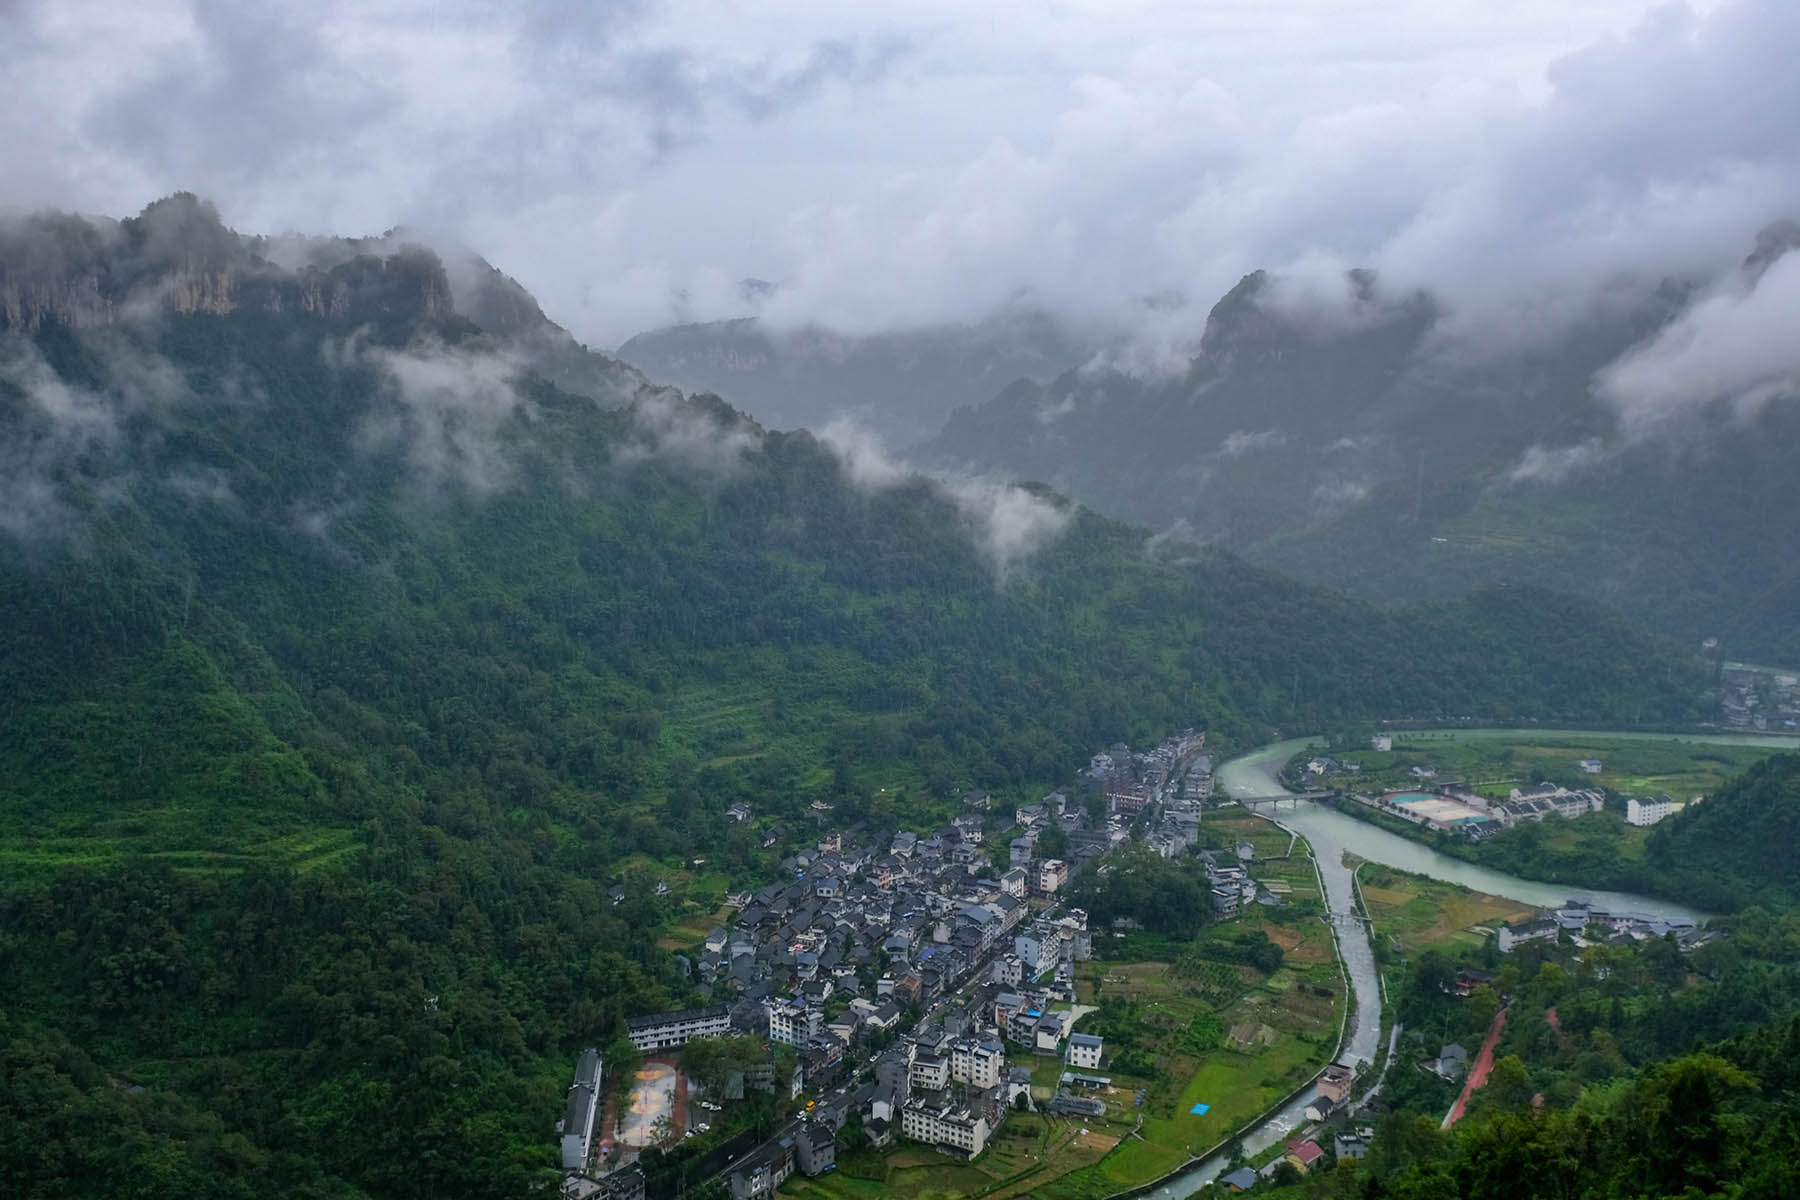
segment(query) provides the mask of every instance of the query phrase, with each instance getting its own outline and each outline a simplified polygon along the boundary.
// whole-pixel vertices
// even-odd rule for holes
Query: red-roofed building
[[[1284,1157],[1291,1162],[1303,1173],[1307,1172],[1324,1154],[1322,1147],[1312,1140],[1290,1140],[1286,1145],[1286,1153]]]

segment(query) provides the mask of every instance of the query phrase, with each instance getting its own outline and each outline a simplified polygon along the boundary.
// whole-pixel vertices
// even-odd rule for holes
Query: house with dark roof
[[[1248,1166],[1237,1169],[1221,1177],[1219,1181],[1225,1185],[1230,1192],[1238,1192],[1245,1191],[1255,1186],[1258,1181],[1258,1176],[1255,1170]]]

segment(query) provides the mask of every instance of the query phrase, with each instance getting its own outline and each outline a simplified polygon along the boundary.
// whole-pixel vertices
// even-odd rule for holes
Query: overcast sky
[[[1201,307],[1171,320],[1190,327],[1243,272],[1266,265],[1326,280],[1344,265],[1373,264],[1393,283],[1434,285],[1465,313],[1551,316],[1626,272],[1643,277],[1736,261],[1764,222],[1800,211],[1800,2],[1755,0],[1653,5],[1634,0],[904,0],[743,0],[739,3],[365,0],[0,0],[8,103],[0,109],[0,207],[58,206],[125,216],[172,189],[199,191],[243,232],[374,233],[400,223],[451,232],[526,284],[555,319],[602,347],[669,320],[737,315],[746,276],[779,282],[768,316],[862,330],[978,316],[1012,299],[1117,322],[1144,296],[1177,292]]]

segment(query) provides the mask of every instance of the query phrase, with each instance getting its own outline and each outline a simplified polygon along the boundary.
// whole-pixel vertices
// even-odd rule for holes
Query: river
[[[1343,863],[1344,853],[1539,907],[1553,907],[1576,895],[1611,908],[1690,920],[1704,919],[1705,913],[1666,901],[1633,894],[1533,882],[1443,855],[1433,849],[1321,805],[1304,803],[1276,813],[1278,823],[1308,839],[1320,871],[1340,953],[1355,1000],[1355,1014],[1340,1059],[1371,1063],[1380,1037],[1381,999],[1371,944],[1361,923],[1348,917],[1354,912],[1352,873]],[[1317,739],[1301,738],[1275,743],[1221,764],[1216,776],[1216,788],[1234,798],[1250,799],[1292,795],[1276,778],[1283,763]],[[1541,730],[1482,730],[1450,730],[1459,737],[1547,736],[1552,735],[1766,745],[1773,750],[1792,748],[1800,739]],[[1249,1155],[1286,1138],[1301,1122],[1314,1094],[1308,1089],[1243,1138]],[[1223,1154],[1204,1160],[1150,1192],[1157,1198],[1189,1196],[1230,1166]]]

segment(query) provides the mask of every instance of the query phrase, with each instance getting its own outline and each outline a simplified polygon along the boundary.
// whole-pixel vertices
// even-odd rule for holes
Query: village
[[[770,1196],[793,1172],[815,1177],[834,1170],[843,1130],[877,1151],[901,1138],[963,1161],[979,1156],[1016,1109],[1083,1118],[1106,1112],[1106,1040],[1075,1028],[1087,1009],[1076,1004],[1075,969],[1094,954],[1087,914],[1061,899],[1069,884],[1109,851],[1136,840],[1167,859],[1194,847],[1213,784],[1204,732],[1188,730],[1140,754],[1121,744],[1094,755],[1077,784],[1004,812],[981,791],[961,796],[958,815],[939,829],[897,832],[877,843],[862,826],[824,831],[816,846],[781,860],[782,881],[727,897],[735,916],[709,933],[691,971],[705,1008],[637,1016],[629,1021],[630,1042],[645,1056],[613,1112],[607,1108],[601,1054],[581,1053],[560,1128],[565,1195],[582,1199],[645,1196],[645,1174],[634,1165],[644,1152],[707,1131],[712,1115],[755,1090],[801,1104],[792,1121],[718,1169],[735,1200]],[[768,1055],[711,1094],[680,1070],[680,1053],[692,1040],[727,1037],[757,1039]],[[1243,862],[1204,859],[1215,915],[1227,919],[1260,895]],[[1061,1063],[1048,1098],[1033,1097],[1044,1062]],[[728,816],[748,822],[755,814],[740,802]]]

